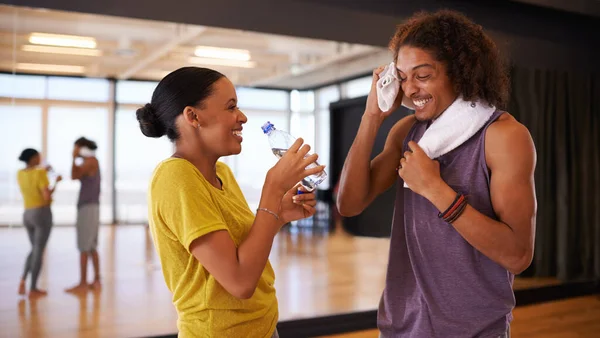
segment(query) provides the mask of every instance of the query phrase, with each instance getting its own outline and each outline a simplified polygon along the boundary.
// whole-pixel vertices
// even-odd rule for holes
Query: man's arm
[[[383,151],[370,161],[373,145],[381,123],[364,115],[357,135],[349,152],[342,170],[337,201],[337,206],[341,215],[346,217],[358,215],[380,194],[389,189],[398,178],[396,169],[402,155],[403,141],[415,121],[414,116],[409,115],[397,122],[392,128],[387,137]]]
[[[415,120],[413,116],[406,117],[396,123],[388,135],[383,151],[371,161],[371,154],[377,133],[383,121],[401,105],[404,95],[402,91],[399,92],[394,103],[389,111],[382,112],[378,106],[377,99],[376,85],[380,74],[385,68],[380,67],[374,70],[370,92],[368,96],[365,109],[357,135],[346,158],[341,174],[337,199],[337,207],[340,214],[347,217],[358,215],[380,194],[389,188],[397,179],[396,169],[402,154],[402,147],[403,141]]]
[[[486,160],[491,173],[490,191],[492,204],[499,221],[489,218],[468,205],[463,213],[453,224],[454,228],[476,249],[514,274],[519,274],[529,266],[533,258],[537,205],[535,193],[534,173],[536,162],[536,150],[528,130],[511,116],[506,115],[487,129],[485,148]],[[428,192],[426,197],[441,211],[446,210],[453,201],[457,193],[444,182],[438,188]]]
[[[72,162],[71,177],[72,180],[77,180],[84,176],[92,174],[98,169],[98,164],[96,159],[92,158],[84,158],[84,162],[80,167],[75,164],[76,157],[74,157]]]

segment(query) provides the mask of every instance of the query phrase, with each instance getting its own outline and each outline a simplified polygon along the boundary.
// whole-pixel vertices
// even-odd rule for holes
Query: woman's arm
[[[229,293],[238,298],[245,299],[252,297],[268,259],[275,236],[283,224],[292,220],[280,219],[280,214],[291,214],[282,209],[282,200],[286,193],[291,193],[291,189],[303,178],[323,171],[324,167],[320,166],[310,169],[305,169],[309,164],[315,162],[318,157],[314,154],[304,158],[311,147],[306,146],[298,150],[303,140],[299,139],[268,173],[259,204],[259,210],[250,231],[244,241],[237,247],[226,230],[220,230],[209,233],[192,241],[189,248],[194,257],[202,264]],[[298,203],[307,202],[306,209],[314,213],[314,193],[300,195]],[[283,208],[288,208],[287,204]]]
[[[52,198],[52,196],[58,184],[62,179],[62,176],[57,176],[56,182],[52,188],[51,189],[47,178],[47,174],[45,173],[46,176],[44,184],[41,188],[41,191],[43,199],[47,202],[51,202]]]
[[[194,256],[215,278],[227,291],[237,298],[244,299],[250,298],[253,294],[259,279],[265,267],[270,253],[274,238],[283,223],[274,216],[266,212],[258,212],[251,229],[247,237],[237,249],[228,232],[223,230],[210,233],[193,241],[190,247],[190,251]],[[280,191],[270,191],[267,187],[263,192],[260,207],[276,212],[283,195]]]

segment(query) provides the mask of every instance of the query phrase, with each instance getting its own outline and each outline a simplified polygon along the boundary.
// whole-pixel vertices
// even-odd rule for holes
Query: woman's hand
[[[303,179],[308,176],[320,173],[326,167],[322,165],[307,169],[308,166],[316,161],[318,157],[316,154],[306,156],[310,150],[310,145],[302,145],[303,141],[300,137],[285,153],[277,163],[276,165],[271,168],[267,174],[265,184],[270,192],[274,191],[283,195]]]
[[[316,211],[315,207],[317,202],[316,197],[314,192],[308,193],[307,189],[299,184],[287,192],[284,196],[281,203],[279,214],[280,220],[285,224],[289,222],[298,220],[309,217],[315,214]],[[299,195],[298,191],[302,191],[303,193]]]

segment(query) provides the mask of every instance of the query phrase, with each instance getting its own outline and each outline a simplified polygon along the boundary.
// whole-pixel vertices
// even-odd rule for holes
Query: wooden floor
[[[513,311],[514,319],[511,325],[511,338],[596,338],[600,337],[600,296],[587,296],[559,301],[533,305],[529,306],[518,307]],[[377,330],[363,331],[337,335],[327,336],[327,338],[378,338],[379,334]]]
[[[145,226],[102,226],[100,232],[99,249],[104,288],[99,292],[90,292],[82,296],[67,294],[62,289],[76,284],[78,277],[78,254],[76,250],[75,231],[73,227],[55,227],[50,237],[38,286],[49,291],[48,297],[31,299],[18,296],[16,292],[26,255],[30,248],[24,228],[0,228],[0,337],[138,337],[176,333],[176,315],[171,302],[171,294],[166,288],[149,234]],[[281,321],[376,309],[384,284],[389,244],[389,239],[351,237],[342,233],[329,235],[291,234],[283,231],[276,239],[270,260],[275,270]],[[515,289],[558,283],[551,279],[516,279]]]

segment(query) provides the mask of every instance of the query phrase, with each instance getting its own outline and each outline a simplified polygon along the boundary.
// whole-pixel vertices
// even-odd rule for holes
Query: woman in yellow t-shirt
[[[40,154],[34,149],[28,148],[21,153],[19,160],[25,162],[26,167],[18,172],[17,177],[18,183],[23,197],[25,210],[23,217],[23,222],[30,241],[32,245],[32,249],[26,260],[25,267],[18,290],[19,294],[23,295],[27,292],[25,285],[28,274],[31,273],[31,280],[29,296],[33,297],[46,295],[46,291],[37,288],[37,280],[41,269],[43,253],[52,227],[52,213],[50,207],[52,195],[57,184],[52,188],[49,187],[49,182],[46,168],[40,168]],[[58,176],[55,183],[58,183],[62,178]]]
[[[275,235],[284,223],[314,215],[316,202],[314,193],[297,194],[297,184],[302,178],[323,171],[323,166],[304,169],[316,160],[316,155],[308,155],[309,147],[299,139],[267,174],[256,216],[249,207],[230,169],[218,158],[241,153],[242,126],[248,119],[238,108],[235,87],[224,75],[211,69],[192,67],[184,67],[171,73],[161,80],[154,91],[151,102],[136,111],[142,133],[149,137],[167,136],[175,145],[175,153],[156,167],[149,186],[149,225],[156,250],[160,259],[166,284],[173,294],[173,302],[178,314],[179,337],[235,337],[262,338],[277,337],[278,308],[274,286],[274,273],[268,259]]]

